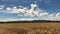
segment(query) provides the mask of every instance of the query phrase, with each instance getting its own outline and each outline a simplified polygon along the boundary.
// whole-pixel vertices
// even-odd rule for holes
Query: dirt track
[[[11,23],[13,24],[9,23],[11,24],[7,23],[9,24],[0,24],[0,34],[60,34],[60,23]]]

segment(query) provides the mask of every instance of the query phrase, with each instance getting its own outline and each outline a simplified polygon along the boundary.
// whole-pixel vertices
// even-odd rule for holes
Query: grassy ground
[[[6,23],[4,24],[0,24],[0,34],[60,34],[60,23]]]

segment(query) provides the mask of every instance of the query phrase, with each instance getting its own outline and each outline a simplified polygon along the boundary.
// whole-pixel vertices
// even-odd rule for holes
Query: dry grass
[[[7,24],[0,24],[0,34],[60,34],[60,23],[7,23],[9,24],[5,23]]]

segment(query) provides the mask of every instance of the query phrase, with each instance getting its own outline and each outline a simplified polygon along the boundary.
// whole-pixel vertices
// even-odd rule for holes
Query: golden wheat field
[[[4,24],[0,24],[0,34],[60,34],[60,23],[6,23]]]

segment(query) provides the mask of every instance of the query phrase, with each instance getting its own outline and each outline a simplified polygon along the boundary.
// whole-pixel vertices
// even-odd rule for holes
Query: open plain
[[[1,23],[0,26],[0,34],[60,34],[60,23]]]

